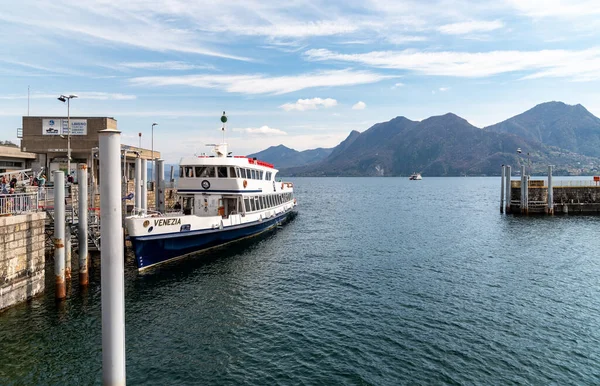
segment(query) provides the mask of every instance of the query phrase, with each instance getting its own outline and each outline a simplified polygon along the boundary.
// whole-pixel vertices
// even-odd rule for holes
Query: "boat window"
[[[251,211],[255,211],[256,209],[254,198],[255,197],[250,197],[249,202],[250,200],[250,205]]]
[[[185,168],[185,176],[188,178],[193,178],[193,167],[187,166]]]
[[[179,177],[182,178],[184,177],[184,169],[181,165],[179,168]]]
[[[260,178],[258,179],[263,180],[263,176],[264,172],[262,171],[260,171]]]
[[[266,172],[266,180],[269,180],[270,182],[271,178],[271,172]]]
[[[265,201],[265,197],[263,196],[260,197],[261,203],[261,207],[264,209],[266,209],[268,206]]]
[[[246,211],[246,212],[250,212],[251,210],[248,197],[245,197],[244,199],[244,203]]]
[[[227,167],[222,166],[218,166],[220,167],[217,167],[217,174],[218,178],[227,178]]]
[[[244,168],[241,168],[240,170],[241,174],[241,178],[247,179],[247,176],[246,171],[248,171]]]
[[[196,170],[196,177],[201,178],[214,178],[215,176],[215,168],[212,166],[202,167],[204,166],[200,166],[195,168]]]
[[[236,168],[232,166],[230,166],[229,169],[229,178],[236,178]]]
[[[257,179],[255,177],[255,170],[252,169],[250,172],[251,172],[251,177],[249,178],[253,179]]]
[[[269,206],[272,207],[274,206],[273,201],[273,196],[271,195],[268,196],[269,202]]]
[[[241,173],[239,168],[237,167],[235,167],[235,176],[236,174],[237,178],[241,178]]]

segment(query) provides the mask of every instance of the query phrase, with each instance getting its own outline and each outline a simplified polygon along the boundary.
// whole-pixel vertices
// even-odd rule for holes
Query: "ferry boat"
[[[126,218],[126,225],[135,255],[136,262],[139,270],[192,254],[196,252],[259,234],[274,228],[292,218],[296,215],[296,202],[292,182],[282,182],[277,180],[278,170],[271,164],[243,156],[230,156],[227,143],[213,145],[215,155],[183,157],[180,162],[179,179],[177,185],[177,195],[181,204],[180,211],[175,213],[141,213]]]
[[[409,180],[422,180],[422,177],[420,173],[413,173],[409,178]]]

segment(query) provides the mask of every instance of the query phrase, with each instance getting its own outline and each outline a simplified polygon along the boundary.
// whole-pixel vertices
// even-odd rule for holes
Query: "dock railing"
[[[0,215],[15,215],[34,212],[38,212],[38,197],[36,192],[27,193],[7,194],[0,195]]]

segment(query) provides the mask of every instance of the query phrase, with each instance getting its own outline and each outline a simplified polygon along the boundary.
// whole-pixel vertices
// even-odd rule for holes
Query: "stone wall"
[[[14,216],[0,217],[0,310],[31,298],[44,291],[45,260],[44,249],[45,238],[44,231],[46,213],[42,212]]]

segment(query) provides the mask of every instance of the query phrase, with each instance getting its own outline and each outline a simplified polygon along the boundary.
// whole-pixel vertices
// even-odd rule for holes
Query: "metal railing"
[[[564,180],[558,179],[554,176],[553,183],[553,188],[583,187],[600,187],[600,181],[588,180]],[[530,188],[536,187],[540,187],[547,188],[547,180],[543,179],[542,180],[536,179],[530,179]],[[511,182],[511,188],[520,188],[520,180],[514,180],[514,178]],[[543,185],[534,184],[537,182],[543,182]]]
[[[34,212],[38,212],[38,197],[36,192],[32,192],[30,193],[6,194],[0,195],[0,215],[14,215]]]

